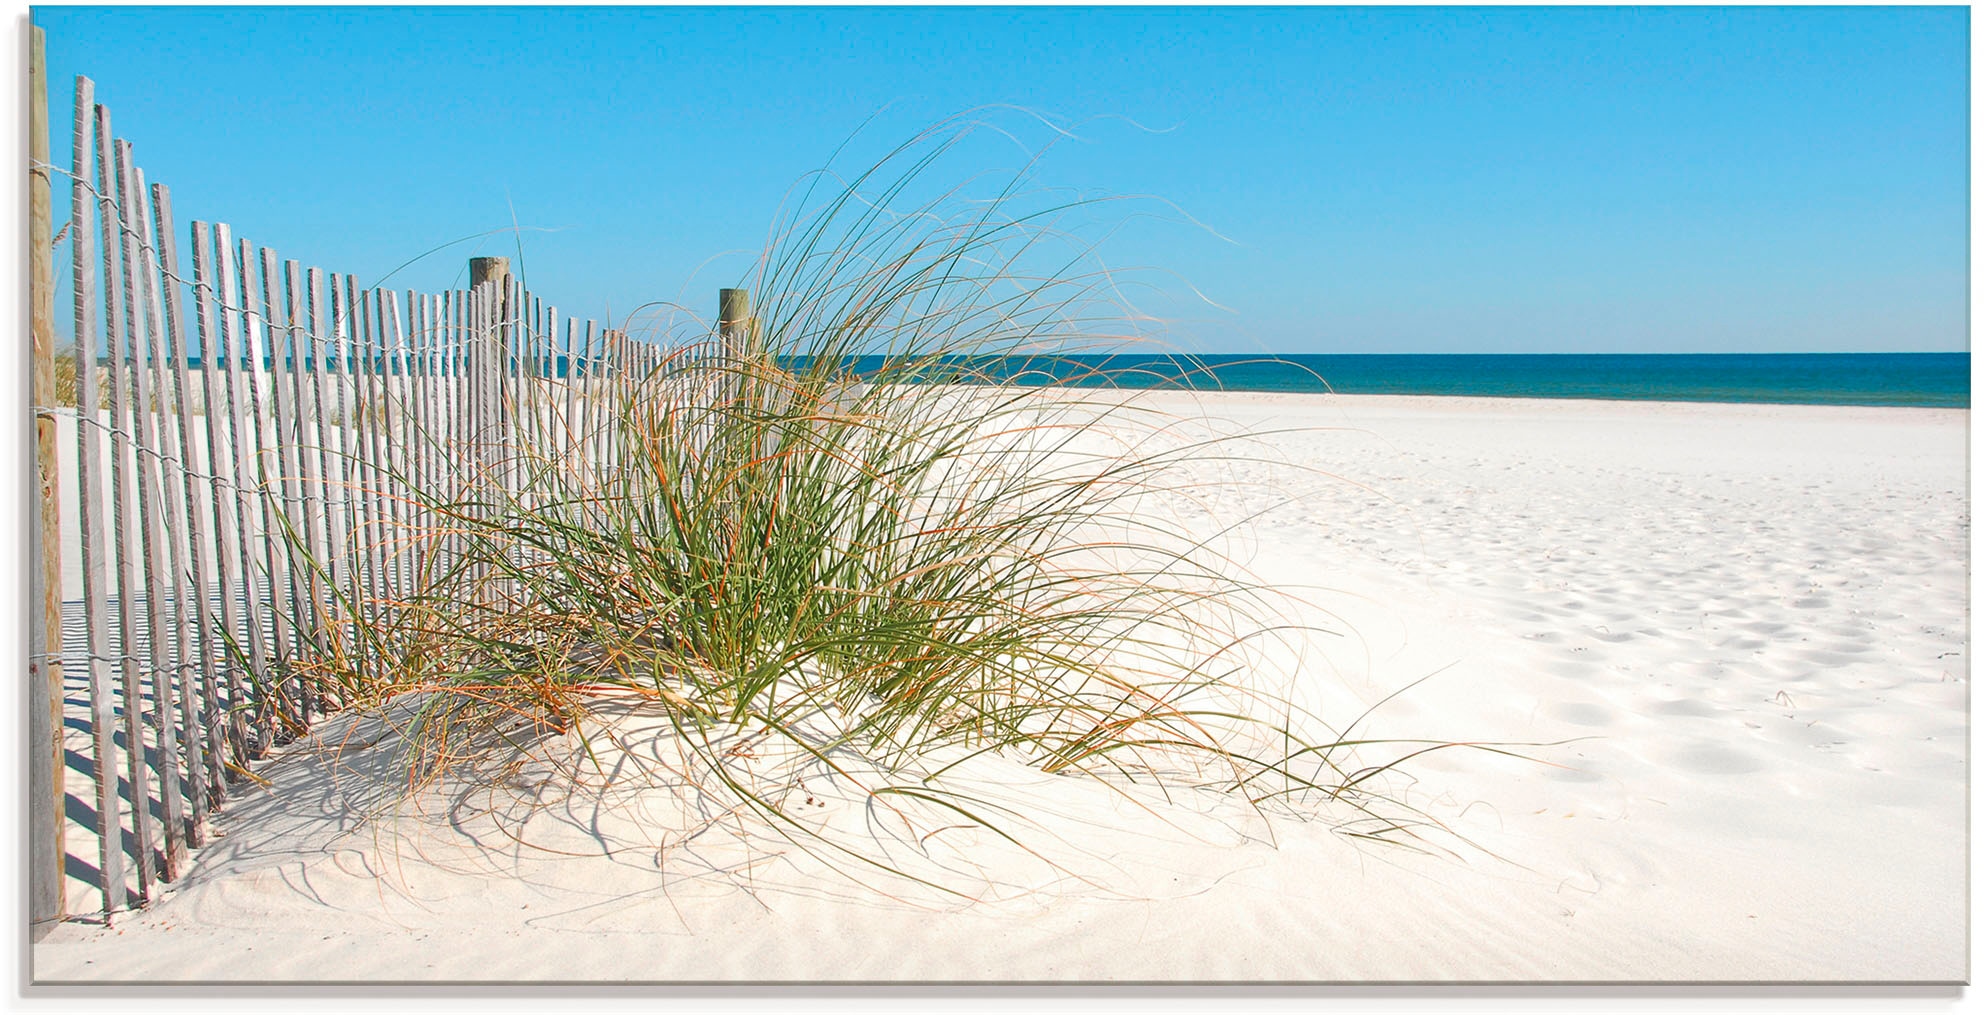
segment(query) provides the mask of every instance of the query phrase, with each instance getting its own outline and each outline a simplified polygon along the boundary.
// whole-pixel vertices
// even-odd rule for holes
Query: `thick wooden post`
[[[498,282],[498,293],[505,291],[510,273],[508,257],[487,256],[471,258],[469,264],[470,275],[469,288],[473,290],[481,286],[484,282],[493,281]]]
[[[718,331],[721,357],[728,363],[723,371],[723,389],[720,397],[728,404],[738,404],[744,399],[747,379],[752,369],[747,363],[752,351],[751,333],[750,290],[741,288],[722,288],[719,292]]]
[[[31,28],[29,140],[31,396],[35,408],[37,504],[29,508],[40,546],[38,566],[31,569],[32,612],[29,667],[30,881],[30,920],[37,925],[60,919],[66,912],[63,760],[61,746],[63,683],[61,663],[61,539],[57,477],[56,430],[51,408],[56,403],[53,358],[53,244],[44,32],[39,27]]]
[[[503,442],[502,405],[503,377],[508,376],[507,343],[503,339],[509,332],[502,324],[508,319],[507,297],[510,279],[509,258],[490,256],[470,258],[470,292],[483,291],[484,283],[493,283],[487,291],[489,303],[485,308],[487,333],[475,335],[472,340],[481,345],[476,359],[484,365],[480,381],[485,387],[476,407],[475,439],[486,455],[490,454],[489,442]],[[484,464],[494,475],[495,462],[487,459]]]
[[[718,331],[724,342],[726,353],[732,356],[740,356],[746,353],[751,327],[750,290],[741,288],[722,288],[719,293]]]

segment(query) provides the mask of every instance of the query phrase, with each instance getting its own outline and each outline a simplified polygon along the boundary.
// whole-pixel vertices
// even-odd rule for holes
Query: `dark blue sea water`
[[[1943,407],[1969,407],[1970,354],[1964,353],[1628,354],[1506,354],[1204,355],[1130,354],[1050,356],[994,356],[947,360],[922,372],[923,379],[968,382],[1308,393],[1453,395],[1505,397]],[[859,357],[852,366],[857,373],[872,373],[881,357]],[[561,355],[550,369],[563,377],[569,365]],[[375,369],[398,372],[393,364],[381,363]]]
[[[987,380],[1021,384],[1050,382],[1131,387],[1188,387],[1200,390],[1436,395],[1900,406],[1969,407],[1969,353],[1825,353],[1821,354],[1497,354],[1202,356],[1136,355],[1004,358],[974,363]]]

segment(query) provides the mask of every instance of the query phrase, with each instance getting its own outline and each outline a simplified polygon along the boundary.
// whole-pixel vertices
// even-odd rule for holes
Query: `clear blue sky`
[[[1013,104],[1074,128],[1033,170],[1036,183],[1092,194],[1147,194],[1098,252],[1110,266],[1162,268],[1140,298],[1194,351],[1360,352],[1815,351],[1966,349],[1968,312],[1968,12],[1965,8],[1535,9],[1320,8],[1262,9],[45,8],[57,162],[66,166],[72,79],[85,72],[152,180],[170,184],[180,219],[217,219],[290,257],[372,281],[412,257],[461,236],[520,225],[530,286],[571,313],[603,317],[655,299],[714,305],[716,288],[744,277],[787,190],[852,136],[849,169],[942,117],[985,104]],[[1014,169],[1055,134],[1024,115],[997,114],[1019,141],[977,144],[948,173]],[[394,284],[432,289],[455,283],[471,253],[517,253],[509,234],[449,248],[394,277]]]

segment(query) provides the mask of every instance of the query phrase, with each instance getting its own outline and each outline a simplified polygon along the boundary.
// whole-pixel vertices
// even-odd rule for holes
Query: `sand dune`
[[[430,796],[396,806],[384,748],[332,758],[304,743],[262,772],[270,783],[231,805],[189,877],[151,909],[106,928],[72,923],[33,947],[38,982],[189,980],[1872,980],[1959,981],[1967,976],[1966,764],[1968,673],[1966,411],[1382,397],[1161,394],[1142,400],[1197,421],[1184,432],[1252,433],[1249,456],[1195,463],[1203,484],[1151,506],[1206,529],[1246,518],[1220,546],[1288,596],[1297,619],[1313,625],[1292,692],[1333,715],[1383,702],[1359,730],[1380,737],[1520,743],[1528,759],[1460,748],[1421,756],[1391,780],[1392,791],[1449,829],[1424,853],[1354,840],[1329,820],[1258,814],[1230,799],[1107,787],[986,757],[960,771],[958,784],[986,804],[1025,813],[1025,849],[983,833],[895,819],[841,778],[802,781],[818,821],[868,836],[966,897],[887,879],[882,892],[827,869],[840,862],[683,811],[682,799],[626,777],[571,794],[557,771],[526,765],[491,793]],[[637,711],[607,705],[602,736],[609,773],[665,763],[667,737]]]

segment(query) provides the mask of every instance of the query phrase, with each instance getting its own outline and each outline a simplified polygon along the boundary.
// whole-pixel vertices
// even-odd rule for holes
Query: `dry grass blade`
[[[1004,188],[982,203],[948,191],[902,212],[896,205],[967,129],[919,138],[820,206],[793,213],[757,273],[758,316],[742,345],[727,345],[691,322],[653,369],[586,394],[613,438],[510,443],[458,458],[512,465],[521,483],[471,482],[454,497],[408,485],[438,527],[404,534],[429,564],[413,597],[389,610],[345,599],[329,631],[352,631],[360,643],[322,659],[310,675],[341,701],[366,707],[401,701],[410,778],[485,778],[547,735],[572,731],[603,694],[665,716],[678,757],[662,791],[728,821],[751,815],[766,829],[847,862],[854,877],[888,874],[935,883],[854,834],[801,819],[788,800],[796,771],[850,786],[917,845],[962,822],[1018,843],[1017,821],[944,786],[959,765],[991,755],[1116,786],[1227,794],[1256,809],[1334,818],[1355,836],[1411,839],[1430,825],[1378,789],[1397,759],[1358,760],[1377,744],[1350,740],[1258,680],[1251,644],[1291,633],[1266,596],[1208,549],[1206,534],[1168,528],[1141,506],[1153,497],[1194,495],[1178,464],[1237,451],[1161,440],[1173,423],[1110,397],[1110,374],[1051,356],[1135,340],[1107,327],[1128,320],[1107,272],[1078,272],[1057,221],[1082,206]],[[1015,356],[1033,357],[1060,385],[1008,386]],[[570,455],[570,447],[621,449],[608,457]]]

